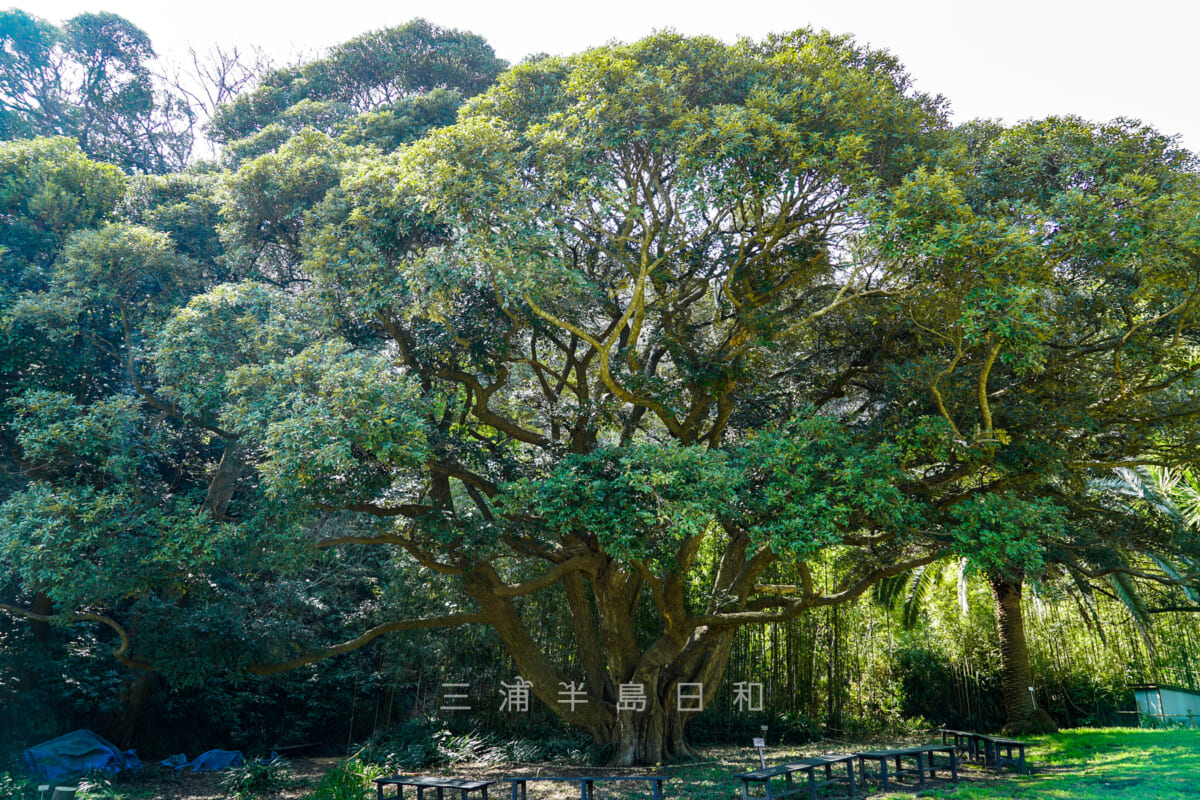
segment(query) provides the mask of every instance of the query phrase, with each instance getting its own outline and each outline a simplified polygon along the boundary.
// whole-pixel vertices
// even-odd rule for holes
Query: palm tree
[[[1152,653],[1151,614],[1159,611],[1200,610],[1200,481],[1191,473],[1139,467],[1116,469],[1113,474],[1090,482],[1081,500],[1072,503],[1087,528],[1085,535],[1059,542],[1046,553],[1047,577],[1059,577],[1078,594],[1084,621],[1103,635],[1093,597],[1101,593],[1122,603]],[[993,596],[1000,647],[1007,731],[1015,733],[1053,727],[1053,721],[1046,712],[1037,713],[1028,688],[1033,683],[1021,604],[1025,583],[1030,582],[1036,592],[1038,581],[1028,581],[1021,569],[985,575]],[[953,583],[965,614],[970,575],[966,558],[950,557],[896,576],[877,585],[874,600],[899,612],[906,628],[915,626],[934,593]],[[1145,585],[1179,588],[1192,606],[1149,607],[1142,592]]]

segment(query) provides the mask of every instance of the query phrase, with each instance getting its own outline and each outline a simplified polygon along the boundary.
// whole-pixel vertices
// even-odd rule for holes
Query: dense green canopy
[[[326,57],[297,66],[276,69],[263,76],[256,87],[217,109],[208,132],[238,159],[267,152],[307,126],[327,133],[344,132],[355,143],[372,143],[387,150],[418,137],[428,129],[451,123],[462,98],[474,96],[491,85],[505,66],[482,37],[469,33],[444,29],[418,19],[401,26],[371,32],[334,47]]]
[[[21,332],[4,376],[9,460],[22,472],[0,509],[0,564],[69,618],[106,622],[126,664],[192,680],[218,665],[269,675],[357,648],[390,631],[477,623],[492,627],[541,701],[629,763],[651,763],[687,751],[676,693],[682,684],[719,685],[738,626],[787,620],[816,607],[852,601],[882,580],[953,554],[1001,583],[1060,569],[1144,577],[1147,552],[1185,576],[1200,542],[1088,490],[1115,467],[1193,464],[1196,453],[1200,200],[1193,157],[1137,123],[1098,125],[1075,119],[949,127],[942,99],[919,94],[893,56],[811,29],[734,44],[664,32],[638,42],[527,62],[496,76],[501,67],[481,39],[417,22],[347,43],[322,62],[277,73],[220,113],[213,126],[230,143],[231,169],[129,181],[58,139],[0,144],[0,200],[18,222],[4,232],[8,329]],[[576,635],[570,663],[552,658],[526,603],[538,592],[559,593]],[[640,682],[650,702],[643,713],[617,707],[618,688]],[[562,703],[557,687],[582,679],[587,704]],[[816,560],[833,571],[815,581]]]

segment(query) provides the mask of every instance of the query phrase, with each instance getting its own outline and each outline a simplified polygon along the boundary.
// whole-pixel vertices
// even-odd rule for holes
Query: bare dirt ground
[[[192,772],[185,770],[177,772],[168,768],[147,765],[144,769],[124,780],[114,789],[132,800],[226,800],[229,794],[220,788],[221,774],[214,772]],[[308,795],[324,773],[334,766],[340,759],[336,758],[289,759],[287,787],[277,792],[261,795],[259,800],[300,800]]]
[[[682,779],[667,783],[667,797],[704,799],[736,797],[738,783],[734,776],[758,767],[756,751],[744,747],[719,746],[700,748],[702,760],[666,766],[657,771]],[[130,800],[226,800],[228,795],[220,788],[220,774],[181,772],[155,766],[148,767],[135,778],[127,779],[116,789]],[[422,774],[497,780],[509,775],[572,775],[598,772],[639,774],[647,772],[645,768],[624,770],[575,764],[484,764],[464,763],[440,770],[425,770]],[[302,800],[310,794],[324,773],[340,760],[331,758],[297,758],[289,760],[287,788],[260,796],[258,800]],[[886,742],[850,742],[824,741],[796,747],[774,748],[768,751],[768,764],[776,764],[823,753],[856,751],[904,744],[893,739]],[[529,786],[539,800],[572,800],[578,797],[578,785],[566,783],[543,783]],[[636,787],[598,784],[597,795],[606,798],[647,797],[646,789],[639,783]],[[962,781],[978,784],[1007,779],[1011,772],[999,777],[974,765],[959,764]],[[880,795],[873,779],[865,793],[861,787],[856,797]],[[911,779],[898,782],[893,791],[912,791]],[[945,779],[928,781],[925,790],[945,784]],[[504,797],[507,784],[502,784],[496,796]],[[1047,765],[1039,765],[1039,773],[1047,770]]]

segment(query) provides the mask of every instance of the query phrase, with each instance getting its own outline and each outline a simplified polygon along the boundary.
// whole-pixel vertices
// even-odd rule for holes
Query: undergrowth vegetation
[[[474,729],[456,734],[433,719],[422,717],[407,722],[395,733],[374,735],[357,755],[364,763],[406,770],[447,767],[464,763],[493,764],[535,763],[557,761],[582,762],[596,760],[600,753],[587,737],[579,732],[547,726],[536,727],[525,736],[506,736],[500,733]]]

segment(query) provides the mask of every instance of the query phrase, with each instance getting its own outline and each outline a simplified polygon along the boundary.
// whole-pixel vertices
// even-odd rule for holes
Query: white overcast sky
[[[1200,149],[1200,105],[1197,101],[1200,5],[1196,0],[1011,0],[1007,2],[968,0],[726,0],[720,3],[647,0],[599,0],[592,2],[529,0],[330,0],[285,3],[248,0],[11,0],[12,4],[57,23],[83,11],[109,11],[122,15],[149,33],[160,56],[182,54],[189,44],[201,50],[212,44],[258,44],[282,60],[295,51],[315,52],[367,31],[423,17],[438,25],[469,30],[486,38],[500,56],[514,63],[530,53],[570,53],[613,40],[632,41],[657,28],[673,28],[685,34],[710,34],[726,40],[812,26],[853,34],[859,41],[890,50],[906,65],[921,90],[948,96],[957,121],[984,116],[1010,122],[1056,114],[1072,114],[1103,121],[1119,116],[1138,118],[1166,133],[1179,134],[1192,150]]]

